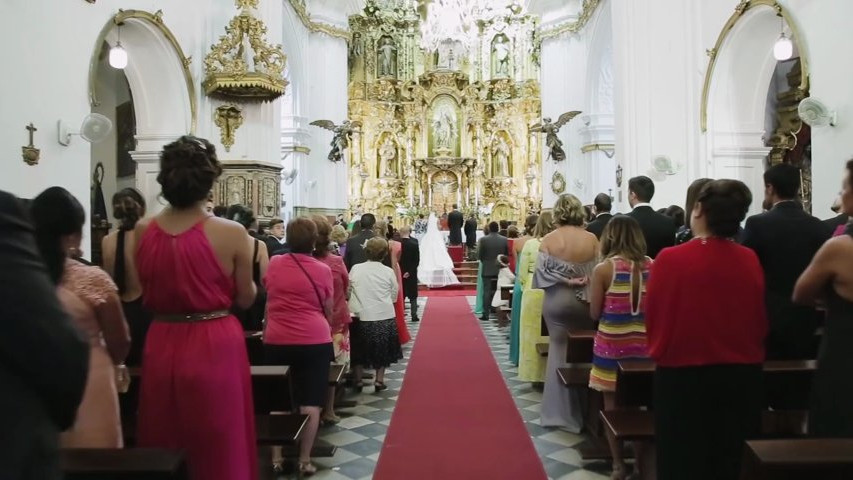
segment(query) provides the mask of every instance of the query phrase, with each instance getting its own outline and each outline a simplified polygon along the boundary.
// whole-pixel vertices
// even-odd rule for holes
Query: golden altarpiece
[[[541,191],[537,183],[540,173],[538,135],[528,133],[528,126],[539,121],[541,113],[536,17],[508,9],[506,13],[478,23],[477,40],[466,46],[460,42],[444,41],[435,52],[425,52],[420,46],[420,16],[414,7],[383,8],[370,1],[363,14],[350,17],[350,31],[348,106],[350,120],[362,124],[353,137],[347,160],[350,172],[349,201],[351,210],[371,211],[383,216],[397,216],[398,212],[447,212],[455,203],[468,212],[490,205],[492,219],[517,219],[541,205]]]

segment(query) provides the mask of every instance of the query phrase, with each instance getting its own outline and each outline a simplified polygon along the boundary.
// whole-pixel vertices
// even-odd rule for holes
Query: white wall
[[[702,85],[708,62],[705,50],[713,47],[719,33],[739,2],[735,0],[612,0],[616,89],[616,134],[618,155],[624,168],[623,193],[627,188],[627,179],[638,174],[649,175],[651,158],[664,154],[683,167],[674,175],[653,175],[658,190],[652,202],[656,208],[683,203],[687,186],[692,180],[703,176],[739,178],[751,185],[754,194],[753,213],[760,208],[762,161],[766,151],[761,142],[765,101],[773,64],[771,48],[778,31],[778,19],[771,16],[749,26],[737,27],[719,53],[709,104],[708,133],[700,132],[699,121]],[[853,154],[853,122],[844,118],[853,118],[853,93],[848,80],[853,74],[853,47],[844,41],[845,19],[853,15],[853,2],[842,0],[783,0],[782,4],[789,10],[803,37],[804,51],[810,62],[811,95],[822,100],[839,112],[838,127],[813,130],[813,201],[815,214],[824,218],[832,215],[828,208],[838,190],[844,162]],[[765,53],[749,60],[727,61],[726,56],[757,54],[757,44],[767,45]],[[752,71],[744,75],[745,64],[751,64]]]
[[[225,153],[218,143],[219,129],[213,125],[212,112],[219,103],[209,102],[201,91],[204,56],[223,33],[227,22],[238,12],[231,0],[195,0],[191,2],[175,2],[163,0],[100,0],[93,5],[82,1],[6,0],[0,4],[0,40],[5,47],[4,64],[6,72],[18,72],[0,76],[0,90],[3,94],[0,116],[0,151],[5,161],[0,169],[0,188],[30,198],[51,185],[63,185],[89,209],[90,181],[90,145],[78,138],[68,147],[58,145],[56,122],[61,118],[77,126],[90,111],[88,96],[89,65],[99,32],[119,9],[162,10],[164,23],[172,31],[187,57],[193,57],[190,66],[198,104],[198,135],[214,141],[222,158],[279,162],[280,116],[277,103],[243,107],[247,119],[237,133],[237,141],[231,153]],[[138,186],[143,190],[153,210],[157,209],[156,197],[160,187],[156,184],[157,154],[164,144],[189,131],[188,111],[189,101],[180,71],[177,60],[154,31],[143,26],[127,26],[121,33],[129,54],[128,78],[133,93],[138,120],[137,133]],[[281,36],[281,2],[262,2],[259,13],[268,26],[268,39],[277,44]],[[39,128],[35,140],[43,158],[38,166],[26,166],[22,160],[20,148],[27,140],[25,125],[30,122]],[[107,40],[115,42],[115,31]]]

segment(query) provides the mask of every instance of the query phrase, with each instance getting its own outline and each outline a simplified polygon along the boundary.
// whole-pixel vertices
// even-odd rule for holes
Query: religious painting
[[[432,108],[432,113],[430,119],[430,131],[431,135],[430,148],[430,155],[436,157],[454,157],[458,156],[459,123],[457,113],[457,105],[454,99],[447,95],[440,95],[433,101]]]
[[[459,182],[457,176],[453,173],[446,171],[439,171],[433,175],[430,182],[431,186],[431,203],[430,207],[434,212],[447,211],[451,205],[459,202],[458,198],[459,192]]]
[[[506,78],[510,77],[510,56],[511,46],[509,38],[502,33],[495,36],[492,42],[491,55],[492,78]]]
[[[136,145],[135,137],[136,129],[135,114],[132,99],[121,104],[116,107],[116,148],[117,176],[121,177],[134,176],[136,172],[136,163],[129,153],[136,150]]]
[[[377,44],[376,60],[377,78],[396,78],[397,66],[397,48],[392,37],[385,35],[380,38]]]

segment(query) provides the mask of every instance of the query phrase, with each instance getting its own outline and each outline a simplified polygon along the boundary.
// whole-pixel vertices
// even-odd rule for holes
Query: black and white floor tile
[[[361,394],[348,393],[347,399],[358,401],[357,406],[336,411],[342,420],[338,425],[321,427],[319,440],[338,447],[334,457],[313,459],[320,470],[312,478],[323,480],[368,480],[372,477],[400,390],[415,339],[420,325],[409,321],[408,325],[413,341],[403,348],[404,360],[386,370],[386,383],[389,389],[375,394],[371,386],[366,386]],[[480,322],[487,340],[528,429],[550,480],[608,480],[607,465],[602,463],[584,464],[575,448],[585,437],[554,429],[541,427],[539,423],[539,412],[542,394],[532,388],[530,383],[517,380],[517,369],[509,361],[508,328],[498,328],[494,322]],[[421,313],[428,300],[422,296],[419,300]],[[473,306],[475,298],[467,296],[469,303]],[[441,301],[440,297],[430,301]]]

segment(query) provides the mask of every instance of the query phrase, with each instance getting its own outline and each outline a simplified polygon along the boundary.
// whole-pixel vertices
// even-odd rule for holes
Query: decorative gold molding
[[[163,12],[159,10],[153,14],[149,12],[140,10],[121,10],[108,21],[98,35],[89,66],[89,88],[90,106],[94,107],[99,105],[96,92],[96,78],[101,48],[111,29],[129,20],[134,19],[145,21],[159,30],[171,45],[181,64],[190,102],[191,116],[191,124],[190,133],[195,134],[197,125],[197,102],[194,82],[189,68],[192,58],[186,57],[176,38],[163,21]]]
[[[564,23],[547,29],[542,29],[539,34],[540,40],[545,40],[569,33],[578,33],[583,29],[592,17],[601,0],[583,0],[582,10],[576,21]]]
[[[310,148],[309,148],[305,146],[297,146],[292,148],[294,152],[302,153],[307,155],[311,152]]]
[[[304,26],[312,33],[322,33],[332,37],[339,38],[350,41],[352,36],[349,30],[324,23],[312,21],[303,0],[289,0],[289,3]]]
[[[266,41],[267,28],[261,20],[253,16],[252,9],[257,7],[258,0],[236,0],[237,7],[242,11],[233,18],[225,28],[226,34],[222,36],[205,57],[204,64],[206,77],[202,84],[208,96],[229,100],[242,101],[271,101],[283,94],[288,83],[283,75],[286,59],[280,44],[271,44]],[[244,51],[247,43],[252,52]],[[252,58],[252,65],[245,59]]]
[[[231,147],[235,142],[235,136],[236,130],[243,124],[243,117],[242,110],[236,104],[227,104],[219,106],[215,111],[214,118],[215,125],[220,128],[220,138],[221,142],[224,147],[226,152],[230,152]]]
[[[587,153],[598,150],[607,152],[611,152],[615,150],[615,144],[600,144],[597,143],[593,144],[588,144],[581,147],[581,153]]]
[[[741,0],[734,12],[723,27],[713,48],[705,51],[709,58],[709,63],[706,70],[702,93],[700,111],[700,128],[703,133],[707,131],[707,124],[708,104],[711,84],[715,67],[723,44],[731,31],[744,14],[752,8],[764,6],[775,9],[777,15],[781,16],[790,29],[792,40],[796,45],[800,56],[802,75],[802,80],[799,87],[800,91],[807,92],[809,87],[809,71],[807,55],[804,49],[799,30],[788,10],[776,0]]]

